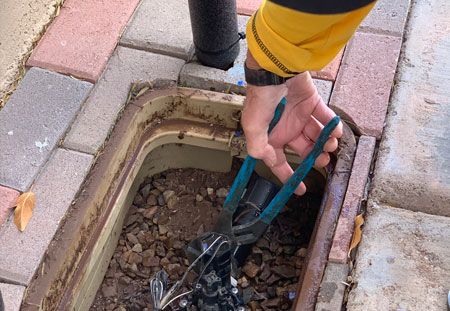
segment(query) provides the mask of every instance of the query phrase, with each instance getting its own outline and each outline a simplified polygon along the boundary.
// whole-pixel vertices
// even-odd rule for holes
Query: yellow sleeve
[[[345,45],[354,33],[359,25],[374,6],[375,2],[350,12],[335,14],[314,14],[298,11],[279,5],[267,0],[264,0],[259,9],[249,20],[246,31],[248,47],[254,58],[262,68],[281,76],[288,77],[300,72],[312,70],[320,70],[328,64],[339,52]]]

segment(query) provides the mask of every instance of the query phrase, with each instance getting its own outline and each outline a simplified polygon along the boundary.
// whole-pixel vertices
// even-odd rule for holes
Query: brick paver
[[[314,78],[332,81],[335,81],[336,79],[343,55],[344,49],[342,49],[330,63],[320,71],[310,71],[311,76]]]
[[[359,210],[361,199],[363,198],[375,147],[376,142],[375,137],[361,136],[359,140],[358,146],[353,165],[344,201],[336,229],[331,250],[330,249],[329,259],[331,262],[342,263],[346,263],[348,251],[354,228],[354,220]]]
[[[401,38],[382,35],[361,33],[356,33],[347,46],[330,101],[330,106],[341,116],[352,123],[365,135],[374,136],[379,140],[381,137],[391,89],[396,68],[402,40]]]
[[[99,80],[85,104],[82,111],[74,123],[63,144],[68,148],[92,154],[96,152],[103,143],[119,111],[126,101],[131,84],[138,80],[144,81],[158,79],[161,81],[165,80],[167,85],[176,84],[177,78],[184,63],[183,60],[167,56],[154,54],[149,52],[131,49],[124,47],[118,47],[115,53],[110,60],[102,76]]]
[[[98,79],[115,47],[120,34],[140,0],[81,1],[73,0],[66,0],[59,16],[51,25],[32,54],[27,64],[78,77],[94,82]]]
[[[87,95],[92,85],[87,82],[76,80],[69,77],[37,68],[32,68],[27,74],[7,104],[0,112],[0,144],[2,148],[0,155],[0,184],[25,192],[29,188],[38,171],[40,166],[44,164],[72,121]]]
[[[149,51],[166,55],[178,57],[187,60],[193,53],[192,33],[188,6],[188,2],[184,0],[143,0],[128,25],[120,41],[121,45]]]
[[[56,231],[61,220],[64,216],[81,184],[94,156],[58,148],[36,180],[33,191],[36,195],[36,202],[33,215],[24,232],[20,232],[15,226],[12,216],[0,229],[0,279],[24,285],[28,284],[31,279]]]
[[[237,9],[237,13],[239,14],[251,16],[259,7],[262,2],[262,0],[238,0],[236,1]]]
[[[6,187],[0,186],[0,227],[5,222],[11,211],[11,209],[16,201],[20,194],[17,190]]]
[[[358,30],[358,31],[385,34],[402,37],[409,10],[410,4],[410,0],[378,0],[376,4],[370,13],[362,22]]]
[[[4,303],[5,311],[19,311],[22,300],[23,294],[24,296],[25,287],[20,285],[11,285],[13,284],[0,283],[0,291],[2,295]]]

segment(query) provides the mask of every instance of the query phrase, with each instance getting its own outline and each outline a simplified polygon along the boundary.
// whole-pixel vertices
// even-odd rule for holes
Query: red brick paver
[[[376,139],[373,137],[365,136],[361,136],[359,140],[357,151],[353,165],[352,171],[341,212],[336,229],[332,246],[329,256],[329,260],[332,262],[341,263],[346,263],[347,259],[347,255],[354,228],[354,220],[357,214],[361,200],[363,196],[375,147]]]
[[[237,0],[236,2],[237,6],[237,10],[238,14],[245,15],[251,16],[259,7],[262,2],[262,0]]]
[[[310,71],[311,76],[314,78],[320,79],[324,80],[335,81],[336,79],[341,62],[344,50],[343,48],[336,56],[326,67],[319,71]]]
[[[356,33],[353,38],[347,46],[330,101],[330,106],[345,119],[352,123],[365,135],[375,136],[378,140],[381,137],[391,89],[396,68],[402,41],[401,37],[395,37],[383,35],[360,33]]]
[[[96,82],[115,47],[120,34],[140,0],[113,0],[85,1],[67,0],[59,15],[51,25],[32,54],[27,64],[29,66],[35,66],[82,78],[92,82]]]
[[[14,203],[15,203],[20,194],[17,190],[6,187],[0,186],[0,226],[4,223],[8,216]]]

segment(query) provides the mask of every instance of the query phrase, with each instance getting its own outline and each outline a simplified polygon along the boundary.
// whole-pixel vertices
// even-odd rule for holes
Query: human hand
[[[327,106],[319,95],[308,72],[304,72],[287,81],[284,85],[259,87],[247,84],[247,95],[244,106],[241,122],[246,136],[248,154],[263,161],[284,184],[294,172],[286,160],[283,146],[290,146],[300,157],[305,158],[312,149],[322,129],[336,114]],[[343,130],[341,122],[334,131],[325,145],[323,153],[317,158],[315,165],[321,167],[328,165],[330,158],[328,152],[333,152],[338,146],[337,138],[341,137]],[[269,125],[278,104],[283,97],[286,97],[286,107],[280,120],[269,136],[267,134]],[[304,194],[306,190],[305,183],[301,183],[295,192],[298,196]]]

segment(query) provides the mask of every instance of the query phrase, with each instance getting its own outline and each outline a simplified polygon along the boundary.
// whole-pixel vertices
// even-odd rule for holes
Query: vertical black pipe
[[[239,39],[236,8],[236,0],[189,0],[189,6],[195,51],[197,57],[201,63],[207,66],[223,69],[229,68],[233,63],[239,53]]]
[[[0,292],[0,311],[5,311],[4,303],[2,297],[1,290]]]

